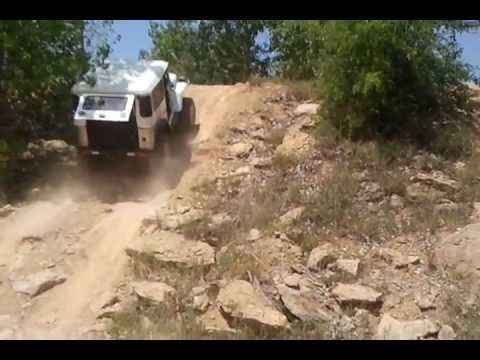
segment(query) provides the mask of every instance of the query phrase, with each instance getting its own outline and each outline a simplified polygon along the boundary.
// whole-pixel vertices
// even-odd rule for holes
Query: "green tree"
[[[461,60],[462,51],[456,39],[460,32],[478,28],[480,21],[442,20],[371,20],[337,21],[325,21],[296,22],[282,21],[272,27],[273,39],[272,43],[282,75],[298,79],[312,78],[316,80],[320,94],[324,102],[323,110],[326,117],[346,136],[355,138],[381,135],[387,137],[412,137],[421,142],[430,142],[435,124],[446,118],[454,116],[457,111],[467,109],[468,95],[465,82],[472,79],[472,69]]]
[[[288,79],[295,80],[310,80],[314,78],[317,68],[317,63],[319,55],[319,49],[322,43],[322,38],[319,33],[319,30],[324,21],[285,20],[283,21],[269,21],[269,26],[271,41],[271,50],[274,55],[273,65],[277,76]]]
[[[152,52],[152,57],[162,59],[170,62],[173,70],[180,74],[188,77],[192,81],[198,83],[223,83],[227,84],[247,80],[252,76],[263,76],[267,74],[268,68],[268,59],[265,55],[267,50],[263,45],[258,43],[257,36],[266,30],[266,21],[256,20],[173,20],[160,24],[151,21],[149,32],[154,45]]]
[[[79,20],[71,21],[49,20],[1,20],[0,28],[0,124],[9,125],[28,134],[35,134],[45,129],[51,129],[60,124],[65,124],[70,98],[70,89],[74,82],[82,77],[91,66],[103,63],[110,51],[110,38],[112,21],[91,21]]]

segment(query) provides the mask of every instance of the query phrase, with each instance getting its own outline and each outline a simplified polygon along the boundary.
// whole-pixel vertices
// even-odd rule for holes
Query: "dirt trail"
[[[65,184],[63,190],[46,201],[32,202],[18,209],[16,213],[0,221],[0,316],[7,316],[9,324],[8,330],[0,323],[0,337],[23,339],[71,339],[82,338],[82,331],[95,323],[95,312],[92,307],[103,293],[118,286],[121,282],[127,269],[127,257],[123,249],[137,237],[142,220],[149,211],[162,204],[166,204],[174,193],[186,191],[199,180],[200,173],[212,172],[212,162],[216,156],[216,137],[222,130],[223,126],[233,119],[241,111],[251,109],[261,97],[263,90],[242,85],[230,86],[191,86],[188,90],[188,95],[194,98],[197,110],[197,121],[201,124],[200,132],[194,142],[191,162],[174,188],[167,191],[160,180],[162,173],[152,174],[151,183],[155,185],[152,192],[140,194],[140,199],[114,201],[107,203],[101,201],[87,191],[87,195],[78,196],[75,184]],[[32,299],[13,290],[11,281],[12,277],[32,274],[48,267],[66,274],[68,278],[66,282]],[[109,187],[121,180],[113,175],[97,186]],[[29,242],[21,239],[30,235],[41,237],[40,241]],[[160,169],[168,172],[176,169]],[[135,186],[135,179],[129,186]]]

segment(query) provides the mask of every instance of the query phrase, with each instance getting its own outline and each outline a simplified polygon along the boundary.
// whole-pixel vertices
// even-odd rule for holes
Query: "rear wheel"
[[[196,116],[196,110],[194,102],[192,98],[183,98],[182,106],[182,110],[179,115],[178,122],[177,122],[175,131],[182,135],[187,135],[195,128]]]

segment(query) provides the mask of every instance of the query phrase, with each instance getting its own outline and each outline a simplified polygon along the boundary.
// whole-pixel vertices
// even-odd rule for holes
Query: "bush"
[[[435,137],[437,124],[445,116],[451,115],[458,116],[458,110],[468,109],[468,87],[464,84],[471,76],[470,68],[460,60],[461,52],[455,38],[456,32],[463,29],[463,22],[455,21],[362,21],[325,21],[316,35],[325,39],[319,52],[317,79],[321,94],[325,102],[324,110],[326,116],[343,135],[352,138],[371,138],[380,135],[385,138],[406,138],[413,139],[422,144],[428,144]]]

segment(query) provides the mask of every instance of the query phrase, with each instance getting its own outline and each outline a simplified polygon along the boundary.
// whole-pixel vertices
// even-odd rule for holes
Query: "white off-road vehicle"
[[[79,153],[82,159],[90,159],[96,156],[126,156],[144,159],[162,149],[173,141],[177,142],[198,129],[196,122],[196,109],[192,99],[183,96],[189,81],[182,80],[168,70],[168,63],[164,61],[142,61],[134,65],[122,61],[109,64],[107,68],[96,68],[94,75],[94,86],[85,81],[78,82],[72,89],[75,101],[74,108],[74,123],[77,133]]]

